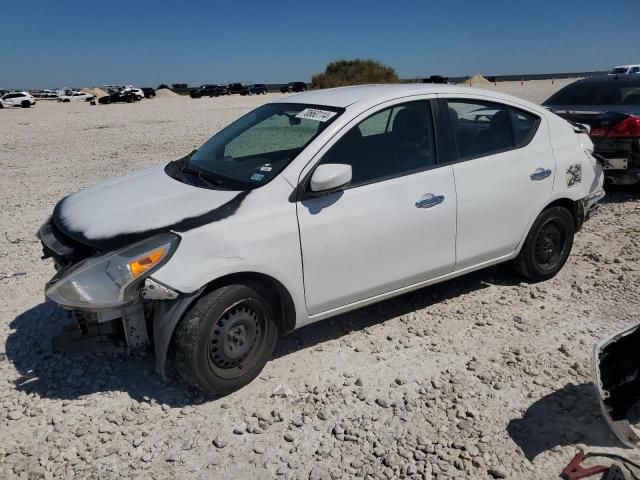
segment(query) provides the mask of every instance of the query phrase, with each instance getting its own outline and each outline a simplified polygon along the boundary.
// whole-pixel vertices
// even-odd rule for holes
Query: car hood
[[[164,167],[151,167],[123,177],[113,178],[68,196],[56,205],[52,219],[56,228],[76,241],[100,249],[114,249],[158,233],[169,231],[184,232],[222,219],[234,214],[249,191],[215,190],[197,187],[183,183],[166,174]]]

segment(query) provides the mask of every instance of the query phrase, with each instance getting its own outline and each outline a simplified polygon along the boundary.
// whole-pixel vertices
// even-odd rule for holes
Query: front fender
[[[197,291],[186,295],[181,295],[178,299],[169,301],[160,301],[155,305],[153,317],[153,332],[156,366],[156,370],[163,380],[167,381],[166,370],[166,364],[167,356],[170,344],[175,328],[187,310],[200,295],[203,289]]]

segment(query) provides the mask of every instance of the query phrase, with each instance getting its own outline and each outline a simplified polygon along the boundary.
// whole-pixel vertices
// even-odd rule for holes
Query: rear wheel
[[[31,106],[31,105],[30,101],[27,100],[23,100],[21,103],[21,107],[24,108],[30,108]]]
[[[222,287],[203,296],[185,315],[176,329],[175,337],[176,347],[176,366],[179,374],[186,382],[199,389],[214,395],[224,395],[232,392],[251,382],[260,372],[270,358],[276,343],[278,330],[275,321],[275,309],[269,295],[258,286],[237,284]]]
[[[515,267],[518,272],[529,279],[535,281],[542,281],[551,278],[557,274],[564,265],[571,251],[575,229],[575,222],[572,214],[565,207],[552,207],[542,212],[532,226],[520,253],[514,262]]]

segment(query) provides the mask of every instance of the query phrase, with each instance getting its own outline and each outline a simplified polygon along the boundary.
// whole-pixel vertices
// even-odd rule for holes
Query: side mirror
[[[312,192],[319,193],[331,193],[342,189],[348,185],[352,179],[352,168],[350,165],[342,164],[323,164],[318,166],[311,177],[310,186]]]

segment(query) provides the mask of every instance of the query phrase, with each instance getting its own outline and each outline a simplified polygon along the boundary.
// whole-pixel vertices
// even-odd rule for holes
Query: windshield
[[[221,188],[254,188],[264,185],[276,176],[319,134],[344,111],[340,108],[288,103],[273,103],[262,106],[242,117],[215,135],[191,156],[185,169],[194,171]]]
[[[626,67],[614,67],[610,72],[610,74],[624,74],[627,72],[628,68]]]
[[[613,106],[634,105],[640,105],[640,82],[631,81],[618,82],[620,81],[604,81],[600,82],[575,83],[568,86],[558,92],[545,102],[545,105],[609,105]]]

